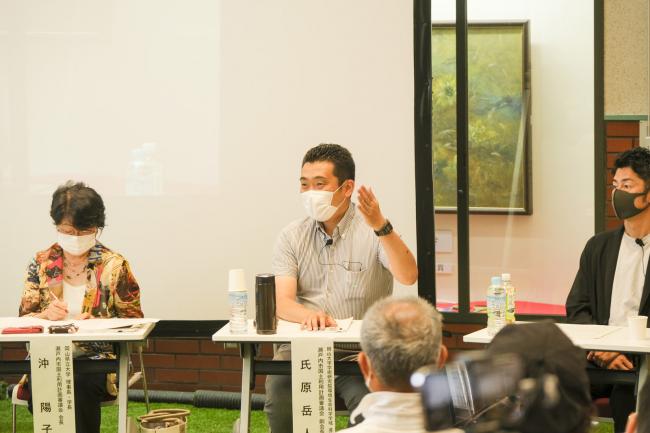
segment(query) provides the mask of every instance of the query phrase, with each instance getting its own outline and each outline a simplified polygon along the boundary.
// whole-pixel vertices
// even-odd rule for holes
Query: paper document
[[[109,319],[96,319],[72,321],[75,325],[79,327],[79,331],[102,330],[119,329],[121,328],[132,327],[145,324],[158,322],[158,319],[144,318],[126,318],[122,319],[116,318],[111,318]]]
[[[338,332],[343,332],[347,331],[350,327],[353,321],[353,317],[350,317],[346,319],[335,319],[338,326],[334,327],[330,327],[326,330]]]
[[[44,327],[46,333],[48,327],[54,325],[60,325],[73,324],[79,328],[79,332],[107,330],[134,327],[150,323],[156,323],[160,319],[150,318],[121,318],[99,319],[77,320],[72,320],[52,321],[28,316],[26,317],[4,317],[0,318],[0,330],[6,327],[27,326],[35,326],[39,325]]]
[[[583,325],[577,324],[558,324],[559,328],[565,332],[565,333],[572,341],[588,339],[599,339],[622,329],[621,327],[612,326],[592,325],[587,324]]]
[[[290,322],[282,320],[278,320],[278,333],[287,333],[304,332],[311,333],[316,332],[320,333],[325,332],[325,333],[338,332],[344,332],[348,331],[350,327],[353,322],[353,318],[351,317],[346,319],[335,319],[337,324],[336,326],[331,326],[324,329],[310,331],[306,329],[303,329],[301,323]]]

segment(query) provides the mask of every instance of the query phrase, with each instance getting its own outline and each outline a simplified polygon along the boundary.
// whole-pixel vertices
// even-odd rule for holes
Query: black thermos
[[[258,334],[276,334],[277,328],[276,308],[275,287],[275,276],[272,274],[257,274],[255,281],[256,316],[256,326]]]

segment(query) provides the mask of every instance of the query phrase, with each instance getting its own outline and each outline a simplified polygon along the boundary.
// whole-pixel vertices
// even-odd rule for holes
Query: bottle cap
[[[494,286],[501,286],[502,282],[502,280],[500,276],[493,276],[491,279],[491,285]]]
[[[275,287],[275,275],[273,274],[267,273],[263,273],[261,274],[257,274],[256,277],[255,287],[266,286],[271,286]]]
[[[229,272],[229,281],[228,290],[232,292],[241,291],[247,291],[245,283],[245,275],[243,269],[231,269]]]
[[[504,281],[511,281],[511,275],[508,273],[504,273],[501,275],[501,279]]]

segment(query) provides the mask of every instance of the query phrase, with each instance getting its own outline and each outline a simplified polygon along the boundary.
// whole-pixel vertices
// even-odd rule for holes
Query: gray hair
[[[388,297],[374,303],[364,316],[361,331],[361,347],[368,357],[375,372],[382,383],[388,386],[409,387],[410,377],[415,370],[426,365],[436,363],[440,355],[442,335],[442,316],[429,302],[417,297],[411,296],[402,298]]]

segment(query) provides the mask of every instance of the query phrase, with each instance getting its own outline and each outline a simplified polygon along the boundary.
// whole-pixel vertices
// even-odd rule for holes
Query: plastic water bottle
[[[505,319],[506,313],[506,293],[502,283],[501,277],[497,276],[493,276],[491,279],[491,283],[487,291],[487,313],[488,317],[487,322],[487,331],[490,336],[494,336],[506,323]]]
[[[230,329],[231,333],[241,334],[242,333],[246,333],[248,328],[247,315],[247,306],[248,300],[243,269],[233,269],[229,271],[229,283]]]
[[[508,273],[503,273],[501,277],[506,294],[506,324],[510,324],[515,323],[516,319],[515,314],[515,288],[511,281],[511,275]]]
[[[157,160],[157,143],[145,143],[140,147],[132,149],[127,177],[126,190],[128,196],[159,196],[163,194],[163,165]]]

